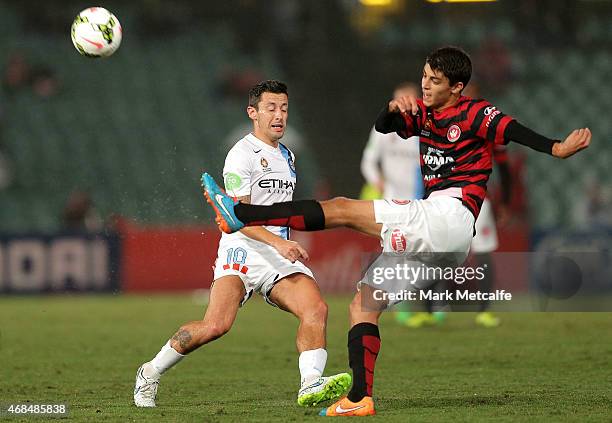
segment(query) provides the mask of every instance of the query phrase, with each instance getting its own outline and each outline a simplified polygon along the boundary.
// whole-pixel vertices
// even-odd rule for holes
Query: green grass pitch
[[[157,409],[135,409],[131,400],[136,367],[150,359],[183,322],[201,318],[205,306],[195,304],[189,296],[77,296],[0,298],[0,404],[21,403],[68,403],[70,410],[67,421],[107,421],[112,422],[295,421],[320,420],[315,409],[299,408],[295,402],[299,379],[294,341],[296,319],[253,298],[241,311],[231,333],[191,354],[161,379]],[[441,327],[413,330],[401,328],[386,314],[381,323],[382,346],[376,370],[375,397],[378,414],[373,420],[427,422],[612,421],[612,344],[610,340],[612,313],[504,313],[502,327],[487,330],[473,326],[473,314],[455,313]],[[328,360],[326,374],[348,370],[346,344],[348,297],[329,297]],[[20,421],[29,419],[0,416],[0,420]],[[41,417],[29,417],[33,421],[41,421]]]

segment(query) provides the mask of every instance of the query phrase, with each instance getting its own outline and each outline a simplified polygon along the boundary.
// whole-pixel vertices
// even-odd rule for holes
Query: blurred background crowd
[[[593,149],[559,167],[548,157],[514,146],[510,152],[520,183],[514,207],[537,228],[609,226],[612,222],[612,175],[608,171],[612,150],[608,138],[612,124],[606,113],[612,104],[609,76],[612,72],[612,1],[526,0],[468,3],[416,0],[360,0],[307,1],[291,0],[232,0],[217,2],[142,0],[130,2],[108,1],[103,5],[118,16],[124,28],[123,46],[112,58],[92,61],[78,55],[70,43],[69,28],[73,18],[84,6],[82,2],[63,0],[49,2],[0,0],[0,65],[3,73],[0,96],[0,230],[6,232],[55,231],[74,220],[74,197],[85,196],[83,217],[91,206],[104,222],[116,214],[140,223],[193,223],[209,219],[199,194],[198,175],[204,169],[219,175],[228,147],[240,137],[248,123],[245,113],[247,89],[261,79],[276,78],[288,82],[291,101],[290,130],[285,141],[296,151],[299,180],[296,197],[357,196],[363,183],[358,164],[373,121],[399,80],[419,81],[425,54],[444,43],[462,46],[473,56],[475,81],[480,85],[482,96],[538,132],[561,139],[574,127],[590,126],[594,135]]]

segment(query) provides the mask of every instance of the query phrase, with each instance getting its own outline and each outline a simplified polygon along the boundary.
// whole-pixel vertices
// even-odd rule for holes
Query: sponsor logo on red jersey
[[[485,125],[488,128],[495,117],[501,113],[499,110],[495,110],[494,106],[486,108],[485,111],[485,116],[488,116]]]
[[[407,242],[403,232],[397,228],[392,231],[391,236],[391,246],[394,252],[398,253],[402,253],[406,251],[407,246]]]

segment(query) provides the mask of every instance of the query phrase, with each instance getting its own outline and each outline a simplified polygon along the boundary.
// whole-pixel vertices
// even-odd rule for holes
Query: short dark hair
[[[259,83],[250,89],[249,94],[249,101],[248,105],[252,107],[256,108],[260,100],[263,93],[268,92],[278,94],[284,94],[288,95],[287,85],[281,81],[275,80],[267,80]]]
[[[472,68],[471,60],[468,54],[462,48],[451,46],[445,46],[437,49],[428,55],[425,62],[435,71],[441,71],[449,80],[451,86],[461,81],[466,86],[471,78]]]

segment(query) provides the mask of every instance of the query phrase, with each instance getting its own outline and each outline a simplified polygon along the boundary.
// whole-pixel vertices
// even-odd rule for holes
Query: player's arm
[[[517,122],[516,120],[512,120],[507,126],[504,134],[504,138],[529,147],[535,150],[549,154],[559,158],[567,158],[589,146],[591,138],[591,132],[589,128],[582,128],[572,131],[563,141],[550,139],[541,135]]]
[[[268,245],[274,248],[284,257],[291,261],[292,263],[300,259],[309,260],[308,252],[298,243],[294,241],[284,239],[269,231],[266,228],[259,226],[241,228],[240,232],[250,238]],[[244,196],[236,198],[243,203],[250,203],[250,196]]]
[[[400,97],[392,99],[381,111],[378,116],[375,125],[375,130],[383,134],[395,132],[404,139],[408,138],[416,133],[417,123],[417,115],[419,111],[419,106],[415,97]]]
[[[531,148],[537,151],[546,153],[559,158],[566,158],[589,146],[592,134],[588,128],[583,128],[572,131],[563,141],[550,139],[537,133],[521,124],[514,119],[502,113],[485,100],[474,102],[468,114],[472,119],[472,130],[479,136],[497,144],[507,144],[510,140]]]

